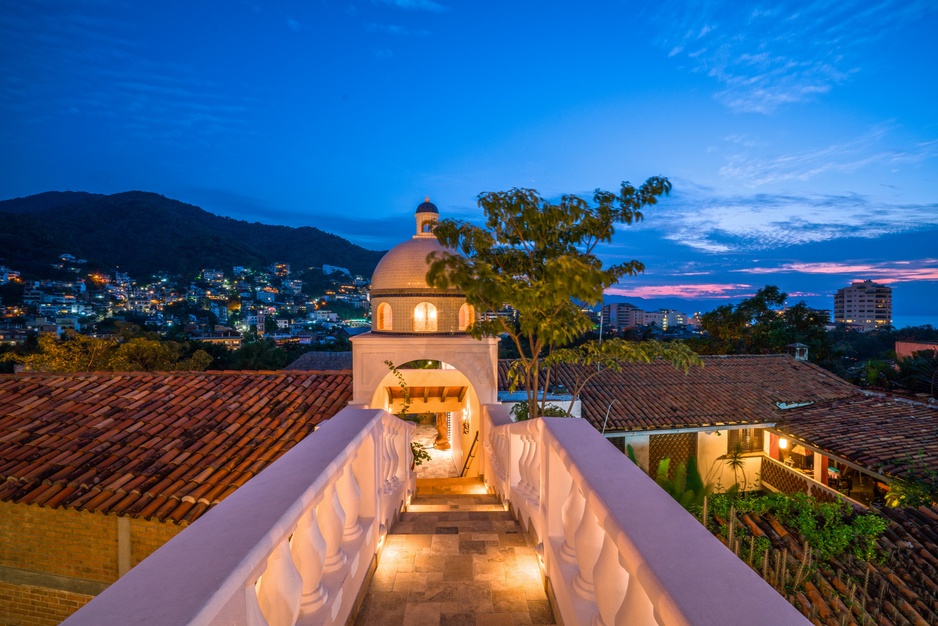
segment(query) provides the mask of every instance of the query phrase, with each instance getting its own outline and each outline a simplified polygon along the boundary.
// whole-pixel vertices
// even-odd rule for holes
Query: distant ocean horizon
[[[894,328],[899,329],[909,326],[923,326],[929,324],[934,327],[938,327],[938,316],[934,315],[916,316],[902,315],[904,316],[894,316],[893,321]]]

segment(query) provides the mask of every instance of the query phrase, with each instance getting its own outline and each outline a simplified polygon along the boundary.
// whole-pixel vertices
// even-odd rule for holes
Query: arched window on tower
[[[474,308],[466,302],[460,308],[458,314],[458,331],[465,331],[474,321]]]
[[[387,302],[379,304],[376,314],[376,322],[377,330],[382,331],[388,331],[392,330],[392,311],[390,306]]]
[[[432,303],[426,302],[421,302],[414,308],[414,332],[437,332],[437,309]]]

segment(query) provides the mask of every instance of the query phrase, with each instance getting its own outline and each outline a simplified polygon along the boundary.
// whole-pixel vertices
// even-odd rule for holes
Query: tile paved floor
[[[437,431],[433,425],[427,424],[418,424],[413,440],[423,445],[431,458],[415,468],[418,479],[425,478],[450,478],[457,477],[458,472],[454,462],[451,450],[439,450],[434,447]]]
[[[545,591],[537,558],[519,526],[494,496],[486,494],[482,482],[472,479],[418,479],[417,496],[387,538],[381,559],[356,622],[357,626],[437,626],[501,626],[555,624]]]

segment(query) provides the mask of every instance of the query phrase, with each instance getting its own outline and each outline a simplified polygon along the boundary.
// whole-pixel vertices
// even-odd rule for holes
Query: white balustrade
[[[311,506],[299,520],[291,542],[291,551],[298,570],[302,578],[301,614],[306,615],[312,614],[324,604],[328,598],[328,592],[322,583],[326,553],[326,542],[320,530],[315,506]]]
[[[619,551],[614,540],[610,534],[604,534],[603,543],[601,551],[593,573],[593,581],[602,581],[600,585],[594,583],[597,609],[597,613],[593,622],[594,626],[613,626],[630,620],[618,620],[617,615],[623,607],[630,574],[621,566]],[[642,620],[632,620],[639,624]]]
[[[317,514],[319,518],[322,532],[326,543],[326,555],[324,566],[326,571],[335,571],[347,562],[347,556],[342,548],[342,541],[346,517],[339,498],[338,491],[334,483],[327,488],[326,495],[317,508]]]
[[[305,626],[335,626],[346,623],[358,598],[384,528],[388,529],[407,500],[413,484],[408,447],[413,426],[383,411],[352,407],[345,409],[99,595],[65,622],[66,626],[163,623],[190,626],[293,624],[299,618]],[[514,504],[513,509],[539,544],[544,573],[550,579],[561,621],[568,624],[653,624],[666,625],[759,623],[768,626],[807,623],[801,615],[583,419],[546,418],[513,424],[502,405],[483,407],[481,439],[485,442],[483,464],[491,487]]]
[[[576,563],[575,535],[582,519],[585,505],[585,499],[574,482],[571,482],[570,489],[561,512],[561,521],[564,537],[564,541],[560,551],[560,556],[569,563]]]
[[[361,492],[355,477],[353,463],[348,463],[337,485],[337,492],[345,518],[345,522],[342,537],[343,541],[354,541],[362,535],[363,530],[359,518],[361,507]]]
[[[281,626],[300,622],[313,626],[337,626],[347,622],[362,589],[372,560],[378,551],[381,528],[390,528],[409,495],[403,485],[412,481],[406,450],[414,426],[380,410],[348,407],[335,416],[111,586],[65,622],[69,626],[112,624],[141,625],[145,624]]]
[[[390,460],[389,463],[389,478],[388,491],[392,491],[398,488],[400,481],[398,474],[400,460],[401,456],[398,452],[398,443],[397,428],[391,427],[388,431],[386,438]]]
[[[583,515],[574,536],[574,542],[577,571],[573,584],[575,590],[583,599],[590,601],[595,598],[594,579],[594,569],[598,560],[603,543],[604,532],[590,506],[584,506]]]
[[[255,585],[256,589],[258,604],[269,626],[288,626],[294,624],[299,614],[303,583],[301,577],[294,564],[288,540],[283,540],[268,558],[266,569]]]
[[[553,590],[560,619],[565,623],[610,626],[617,624],[651,624],[683,626],[696,623],[788,625],[808,623],[800,613],[725,547],[650,478],[584,420],[552,417],[513,423],[502,405],[490,405],[483,407],[482,438],[489,443],[486,453],[497,457],[486,461],[486,480],[514,504],[514,511],[543,547],[543,568]],[[727,587],[733,590],[733,598],[717,602],[713,598],[725,598]],[[504,479],[497,474],[500,467],[506,468]]]

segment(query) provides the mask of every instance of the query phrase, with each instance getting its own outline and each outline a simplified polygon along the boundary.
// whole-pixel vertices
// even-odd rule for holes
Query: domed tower
[[[439,210],[428,198],[415,209],[416,233],[411,239],[392,248],[380,261],[373,275],[371,284],[372,332],[384,334],[445,334],[464,333],[474,319],[474,309],[465,301],[465,295],[453,286],[445,290],[434,288],[427,284],[426,276],[429,266],[427,256],[433,252],[455,252],[444,248],[432,233],[439,219]]]
[[[415,236],[391,249],[376,267],[371,283],[372,331],[351,337],[353,357],[353,405],[398,412],[403,406],[401,379],[405,384],[412,400],[411,413],[438,415],[437,429],[444,421],[457,468],[468,462],[467,476],[478,473],[479,457],[472,454],[472,445],[479,428],[483,405],[497,402],[497,337],[475,339],[465,331],[476,315],[459,288],[436,289],[427,284],[426,275],[429,268],[427,257],[430,253],[447,251],[437,240],[432,231],[439,219],[439,210],[428,198],[415,209]],[[437,367],[430,369],[411,365],[416,361],[437,363]],[[396,368],[392,373],[389,362]]]

